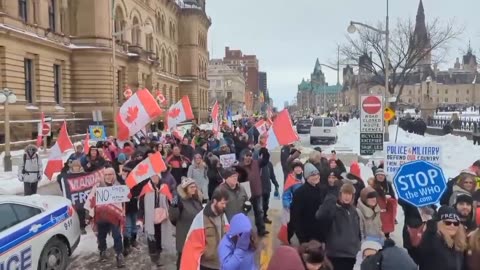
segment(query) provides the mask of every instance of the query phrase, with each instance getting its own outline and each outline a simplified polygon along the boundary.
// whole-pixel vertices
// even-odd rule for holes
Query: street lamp
[[[0,91],[0,104],[4,104],[4,110],[5,120],[4,124],[5,130],[5,144],[4,167],[4,171],[7,172],[12,171],[12,164],[10,152],[10,122],[9,115],[8,104],[12,104],[16,103],[17,99],[16,95],[10,90],[8,88],[4,88],[4,89]]]
[[[389,54],[389,34],[390,36],[389,27],[389,0],[386,0],[386,26],[385,31],[360,22],[351,21],[346,31],[351,34],[355,33],[358,30],[356,26],[361,26],[365,28],[369,29],[386,36],[385,53],[385,90],[384,103],[388,105],[387,98],[389,87],[389,72],[390,67]],[[384,129],[384,141],[389,141],[388,121],[384,121],[385,125]]]
[[[116,79],[116,45],[115,38],[124,34],[128,31],[138,28],[142,28],[143,32],[148,35],[152,33],[154,29],[150,22],[146,22],[144,25],[140,24],[134,25],[128,28],[115,32],[115,13],[114,6],[115,8],[114,2],[116,1],[111,1],[113,2],[112,9],[112,26],[111,30],[112,30],[111,36],[112,42],[112,90],[113,108],[113,112],[112,117],[114,128],[114,136],[118,135],[117,134],[117,129],[116,116],[118,109],[118,98],[116,89],[115,85]]]

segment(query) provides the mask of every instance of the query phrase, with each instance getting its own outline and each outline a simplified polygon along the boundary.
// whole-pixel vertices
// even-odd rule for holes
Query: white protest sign
[[[225,168],[233,166],[236,161],[236,157],[235,154],[227,154],[223,155],[220,155],[220,163],[222,164],[223,168]]]
[[[127,202],[131,200],[128,196],[130,192],[130,189],[125,185],[115,185],[117,186],[103,187],[98,187],[96,190],[96,205],[102,205],[107,204]]]
[[[442,153],[440,145],[428,145],[406,144],[400,144],[387,144],[385,154],[386,154],[385,161],[385,167],[386,173],[392,176],[396,174],[401,165],[412,161],[421,160],[429,162],[438,166],[441,166],[441,155]]]

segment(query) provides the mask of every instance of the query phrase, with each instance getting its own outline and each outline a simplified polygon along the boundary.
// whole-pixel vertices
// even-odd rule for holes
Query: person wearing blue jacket
[[[225,234],[218,247],[218,252],[220,263],[220,270],[257,270],[258,268],[255,261],[256,244],[252,232],[252,226],[248,217],[244,213],[234,215],[230,223],[230,230]]]

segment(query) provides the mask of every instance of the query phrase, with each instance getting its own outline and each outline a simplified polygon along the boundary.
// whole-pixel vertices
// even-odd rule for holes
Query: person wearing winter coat
[[[24,188],[24,196],[32,195],[37,193],[38,183],[42,178],[43,174],[44,174],[42,161],[38,154],[38,148],[34,145],[28,145],[25,149],[23,156],[22,162],[18,168],[18,178],[20,182],[23,182]]]
[[[255,223],[259,236],[262,237],[269,233],[266,231],[265,226],[262,199],[262,190],[261,173],[261,169],[267,166],[270,159],[270,155],[267,149],[262,147],[259,151],[260,160],[254,160],[252,151],[245,151],[240,163],[238,167],[241,168],[247,172],[247,178],[250,185],[251,195],[250,199],[254,213],[255,219]]]
[[[480,269],[480,229],[476,229],[475,231],[471,232],[468,236],[468,248],[466,254],[466,265],[465,270],[476,270]]]
[[[207,171],[208,183],[208,198],[212,198],[211,197],[215,189],[222,183],[223,183],[223,179],[220,173],[222,166],[220,162],[219,158],[212,153],[209,153],[205,161],[206,161],[208,169]]]
[[[383,169],[377,169],[375,175],[373,187],[378,194],[377,201],[381,209],[382,230],[384,233],[386,238],[389,238],[390,234],[394,231],[395,227],[395,222],[397,211],[398,204],[395,196],[395,192],[391,183],[387,181],[386,175]]]
[[[353,204],[353,200],[355,192],[353,185],[347,183],[342,185],[338,197],[331,194],[327,195],[324,202],[318,209],[315,216],[327,229],[325,242],[328,257],[332,263],[334,270],[353,270],[356,260],[357,253],[360,249],[361,237],[360,222],[357,210]]]
[[[329,164],[330,170],[335,170],[337,174],[347,173],[345,172],[347,172],[346,168],[344,164],[341,160],[337,158],[335,151],[332,151],[332,157],[328,160]]]
[[[284,177],[284,184],[290,172],[290,168],[291,169],[287,161],[290,155],[291,148],[293,148],[293,145],[286,145],[281,148],[281,154],[280,159],[283,173]]]
[[[189,230],[195,217],[203,208],[202,204],[203,196],[195,181],[190,178],[184,178],[181,183],[177,188],[178,196],[175,196],[169,208],[169,219],[175,226],[175,232],[177,256],[177,268],[179,270],[183,247]]]
[[[194,148],[190,145],[189,140],[189,138],[184,137],[182,141],[181,150],[181,155],[185,157],[190,160],[193,160],[194,152]]]
[[[382,247],[377,243],[379,249],[375,250],[375,242],[371,245],[371,249],[364,249],[364,246],[367,242],[362,243],[362,250],[365,257],[361,265],[361,270],[417,270],[418,268],[417,264],[413,260],[405,250],[397,246],[393,240],[387,239]],[[367,256],[364,254],[367,253]]]
[[[357,212],[360,219],[360,225],[362,240],[369,239],[374,239],[382,243],[384,239],[384,235],[382,231],[382,224],[380,216],[381,214],[381,210],[377,203],[377,199],[378,193],[371,187],[365,187],[361,192],[358,200],[357,207]]]
[[[282,204],[283,208],[282,221],[282,225],[279,231],[278,236],[279,240],[284,244],[289,244],[290,240],[293,236],[294,232],[293,225],[289,225],[290,221],[290,206],[292,202],[294,192],[303,185],[304,181],[303,176],[303,163],[299,160],[295,160],[292,164],[292,172],[287,177],[287,179],[284,185],[284,189],[282,195]]]
[[[99,152],[97,148],[95,147],[90,147],[89,151],[87,155],[83,157],[81,161],[84,168],[85,172],[92,172],[104,167],[105,167],[106,163],[105,158],[101,157]]]
[[[275,194],[279,194],[279,185],[276,178],[273,166],[273,165],[269,160],[269,162],[265,168],[264,166],[261,170],[262,190],[262,207],[264,215],[264,222],[267,224],[271,224],[272,222],[268,217],[268,213],[269,207],[270,197],[272,189],[272,182],[275,187]]]
[[[343,182],[346,183],[351,183],[355,188],[356,192],[354,200],[354,204],[356,205],[360,197],[360,192],[365,188],[365,184],[362,179],[361,176],[361,172],[359,164],[357,162],[353,162],[350,167],[350,172],[345,174],[343,174]]]
[[[455,205],[454,203],[453,207],[456,209],[460,219],[461,224],[463,225],[465,229],[467,234],[468,234],[473,231],[477,228],[477,225],[475,221],[474,205],[474,201],[472,197],[468,194],[461,194],[456,197]]]
[[[307,243],[303,243],[298,249],[301,257],[305,265],[305,270],[334,270],[332,265],[325,253],[325,251],[320,242],[313,240]]]
[[[467,241],[464,228],[460,224],[460,220],[455,209],[449,206],[442,206],[438,211],[436,219],[428,221],[420,246],[418,247],[420,259],[417,263],[419,264],[419,270],[462,270],[464,266],[464,253],[467,249]]]
[[[75,147],[75,153],[72,153],[67,160],[67,163],[69,163],[75,160],[80,160],[85,156],[84,149],[83,145],[80,144]]]
[[[283,245],[278,247],[277,247],[272,256],[268,265],[267,270],[305,270],[305,266],[303,261],[300,255],[296,249],[290,246]]]
[[[449,200],[449,205],[452,206],[454,205],[457,197],[463,194],[469,195],[472,196],[476,189],[476,183],[475,176],[471,174],[466,172],[462,172],[456,184],[453,186],[452,193]]]
[[[307,181],[294,192],[292,201],[290,207],[290,223],[293,227],[293,230],[297,237],[300,243],[305,243],[311,240],[316,240],[320,242],[324,242],[325,236],[322,229],[320,229],[320,223],[315,217],[315,213],[323,201],[322,192],[319,185],[320,181],[320,174],[313,164],[307,163],[304,166],[304,177]]]
[[[208,182],[207,171],[208,169],[206,163],[205,163],[201,154],[195,154],[194,156],[194,160],[192,164],[189,168],[188,170],[187,177],[195,180],[203,195],[204,194],[208,194]]]
[[[218,247],[218,255],[220,262],[220,270],[257,270],[256,257],[255,253],[257,248],[256,237],[252,231],[252,227],[249,217],[242,213],[234,215],[230,222],[230,228],[229,230],[222,239]]]
[[[328,175],[329,175],[331,171],[327,160],[324,156],[323,158],[322,155],[320,151],[314,150],[316,151],[312,151],[309,155],[308,163],[310,163],[315,166],[320,173],[320,184],[324,186],[327,184]]]
[[[221,175],[225,181],[217,187],[223,189],[229,195],[229,199],[226,206],[225,210],[225,214],[230,222],[233,217],[237,214],[244,212],[245,205],[248,200],[248,196],[245,189],[239,182],[239,177],[238,168],[230,167],[222,170]]]
[[[180,147],[174,145],[172,153],[166,160],[166,164],[171,167],[171,173],[175,179],[178,186],[181,182],[181,178],[187,176],[189,166],[191,161],[185,156],[181,154],[181,152]]]

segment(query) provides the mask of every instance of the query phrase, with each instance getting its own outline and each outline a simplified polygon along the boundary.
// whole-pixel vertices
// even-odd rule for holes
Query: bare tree
[[[423,59],[431,55],[432,64],[443,62],[448,51],[451,41],[457,39],[463,31],[463,28],[457,26],[454,21],[450,21],[444,24],[438,19],[436,19],[426,26],[428,39],[430,44],[428,45],[423,41],[417,39],[415,33],[415,22],[411,20],[403,21],[399,20],[393,29],[390,29],[390,43],[389,52],[390,68],[389,85],[388,90],[390,94],[394,94],[397,89],[397,98],[401,95],[410,75],[416,69]],[[357,62],[361,56],[371,54],[372,65],[362,65],[372,75],[367,85],[385,85],[385,35],[370,29],[363,28],[359,30],[357,35],[351,36],[347,36],[347,43],[341,46],[341,53],[345,62]]]

